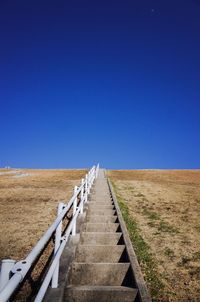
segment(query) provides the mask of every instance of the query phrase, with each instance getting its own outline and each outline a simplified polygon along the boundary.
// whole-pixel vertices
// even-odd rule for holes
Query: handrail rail
[[[48,229],[40,239],[31,251],[24,260],[19,261],[13,266],[12,270],[7,271],[8,277],[11,271],[13,276],[4,284],[0,284],[1,289],[0,294],[0,302],[6,302],[13,294],[25,278],[30,269],[41,252],[59,226],[66,214],[73,205],[74,208],[73,215],[72,219],[69,224],[63,237],[62,238],[60,234],[61,243],[58,248],[55,252],[53,260],[40,289],[36,298],[36,302],[42,301],[43,298],[50,282],[56,267],[59,263],[60,257],[71,232],[73,236],[76,229],[76,221],[79,213],[81,213],[83,209],[84,203],[87,202],[87,197],[90,192],[91,187],[94,181],[98,174],[99,169],[99,165],[92,167],[90,171],[86,175],[80,186],[75,190],[73,195],[69,201],[65,206],[63,203],[63,209]],[[81,198],[78,208],[77,205],[77,198],[81,192]],[[2,268],[1,273],[2,275]]]
[[[42,301],[48,286],[50,282],[54,271],[57,264],[59,260],[63,250],[67,242],[71,231],[72,231],[73,225],[76,220],[79,213],[80,208],[80,204],[76,212],[76,213],[70,223],[62,239],[62,242],[51,265],[49,270],[38,293],[34,301],[34,302],[38,302]]]

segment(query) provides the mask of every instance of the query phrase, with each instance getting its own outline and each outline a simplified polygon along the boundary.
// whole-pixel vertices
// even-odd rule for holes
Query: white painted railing
[[[82,181],[79,187],[75,186],[73,195],[68,204],[60,203],[58,207],[58,214],[56,219],[25,259],[16,263],[12,259],[3,260],[1,265],[0,280],[0,302],[7,302],[20,285],[26,278],[27,274],[34,264],[36,260],[50,240],[55,232],[54,257],[34,301],[37,302],[41,302],[51,281],[51,288],[55,288],[58,286],[59,264],[60,258],[70,235],[73,236],[76,234],[76,228],[77,218],[80,212],[82,215],[85,202],[87,202],[93,182],[98,175],[99,165],[93,167]],[[73,206],[73,216],[64,234],[62,236],[62,221],[63,219]],[[77,207],[78,197],[81,198]]]

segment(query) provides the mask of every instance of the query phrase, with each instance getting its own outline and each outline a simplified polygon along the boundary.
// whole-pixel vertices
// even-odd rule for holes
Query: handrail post
[[[82,201],[83,201],[84,195],[84,188],[83,183],[84,185],[84,179],[82,179],[81,182],[82,189],[81,190],[81,201],[82,203],[81,207],[80,214],[83,214],[83,209],[84,205]]]
[[[55,238],[54,257],[57,252],[57,250],[58,250],[61,243],[62,229],[62,221],[61,221],[56,230],[55,237]],[[53,274],[52,278],[51,287],[53,288],[57,288],[58,286],[59,267],[59,261],[58,263]],[[62,212],[64,205],[64,203],[59,203],[58,207],[57,216]]]
[[[1,261],[1,265],[0,278],[0,291],[2,290],[5,285],[6,285],[10,278],[11,271],[14,266],[16,261],[12,259],[5,259]]]
[[[76,213],[77,207],[77,198],[76,193],[78,189],[78,188],[76,185],[74,188],[74,196],[76,196],[74,200],[73,207],[73,217]],[[76,221],[75,221],[73,226],[72,233],[73,236],[76,235]]]
[[[89,201],[88,200],[88,176],[86,173],[85,180],[85,202]]]
[[[91,173],[88,173],[87,186],[88,191],[87,189],[88,194],[89,196],[90,190],[90,181]]]
[[[88,179],[88,194],[90,194],[91,184],[91,179],[92,175],[91,171],[90,171]]]
[[[98,176],[99,170],[99,163],[96,168],[95,178],[99,177]]]

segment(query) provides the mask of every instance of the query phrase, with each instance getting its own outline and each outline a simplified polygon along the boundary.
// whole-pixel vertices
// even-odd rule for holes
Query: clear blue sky
[[[176,0],[160,1],[142,0],[88,1],[78,0],[64,1],[0,0],[0,103],[0,166],[40,168],[71,168],[88,167],[97,162],[108,168],[200,168],[200,0]]]

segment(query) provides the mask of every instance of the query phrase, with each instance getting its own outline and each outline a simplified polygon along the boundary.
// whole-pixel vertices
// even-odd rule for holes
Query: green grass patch
[[[157,227],[156,226],[156,225],[155,221],[151,221],[147,222],[147,225],[153,228]],[[160,234],[159,231],[158,233]]]
[[[120,196],[114,183],[112,183],[114,190],[115,190],[118,202],[120,208],[129,233],[130,239],[132,243],[139,262],[141,266],[146,281],[150,290],[151,294],[153,300],[156,301],[158,296],[159,292],[164,286],[163,282],[161,281],[161,277],[158,273],[157,270],[157,266],[152,254],[149,246],[144,240],[141,235],[140,229],[139,228],[136,222],[131,215],[129,211],[129,209],[124,199]]]
[[[150,209],[144,208],[143,213],[146,217],[147,216],[148,219],[153,220],[159,220],[160,218],[159,214],[155,212],[148,210]]]
[[[179,232],[178,229],[166,222],[162,220],[161,220],[158,226],[158,231],[163,232],[165,232],[173,234],[177,234]]]
[[[192,257],[192,261],[199,261],[200,259],[200,251],[196,252],[195,252]]]
[[[162,232],[166,232],[172,234],[172,235],[175,234],[179,233],[179,230],[173,226],[163,220],[158,213],[155,212],[148,209],[149,208],[144,207],[143,212],[142,212],[147,218],[149,220],[147,224],[151,227],[157,228],[159,234]]]
[[[187,267],[190,261],[191,261],[191,257],[187,256],[183,255],[185,256],[182,256],[180,261],[177,263],[177,266]]]
[[[187,267],[191,261],[194,262],[199,262],[200,258],[200,252],[195,252],[193,255],[189,256],[184,255],[182,256],[180,261],[177,264],[177,266],[185,266]]]
[[[164,251],[164,253],[168,258],[169,256],[170,261],[171,260],[173,259],[175,255],[174,256],[174,251],[168,247],[166,247]]]

